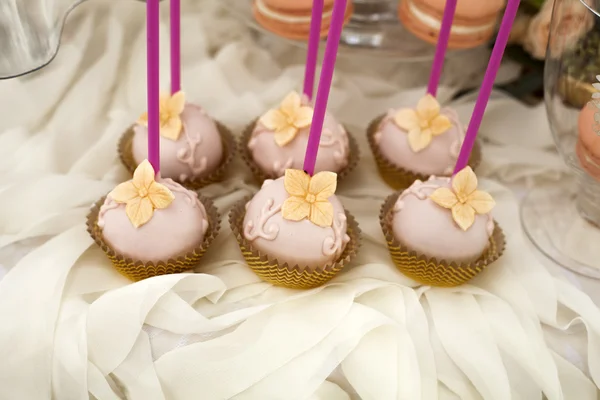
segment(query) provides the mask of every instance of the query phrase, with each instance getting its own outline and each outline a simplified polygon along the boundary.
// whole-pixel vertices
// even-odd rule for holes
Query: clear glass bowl
[[[13,78],[40,69],[52,61],[58,51],[63,27],[69,14],[74,8],[87,0],[0,0],[0,79]]]
[[[552,189],[538,188],[530,192],[524,200],[521,210],[521,218],[525,231],[534,244],[545,254],[561,265],[586,276],[600,278],[600,165],[597,172],[593,155],[600,155],[600,94],[597,89],[600,76],[600,0],[555,0],[550,28],[544,75],[545,101],[553,137],[559,153],[573,172],[573,178]],[[586,107],[585,118],[579,116]]]
[[[1,0],[0,5],[0,79],[15,77],[41,68],[51,61],[57,53],[64,22],[71,10],[86,0]]]

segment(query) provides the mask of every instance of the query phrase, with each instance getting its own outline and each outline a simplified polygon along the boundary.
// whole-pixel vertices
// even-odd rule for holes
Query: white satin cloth
[[[144,12],[139,2],[97,2],[87,3],[72,15],[58,59],[42,72],[16,80],[0,82],[0,261],[3,277],[0,290],[0,399],[71,399],[196,400],[248,399],[269,400],[506,399],[596,400],[600,381],[600,311],[586,294],[564,278],[550,274],[526,244],[519,224],[518,203],[512,191],[498,182],[524,186],[565,178],[563,162],[554,154],[543,107],[529,109],[500,95],[491,102],[481,130],[486,142],[483,185],[498,200],[494,215],[508,235],[508,248],[501,259],[469,284],[451,290],[419,286],[393,268],[377,220],[379,205],[390,192],[377,175],[362,133],[369,120],[388,107],[413,104],[424,88],[405,92],[359,72],[336,75],[329,108],[352,129],[363,148],[359,169],[337,190],[345,206],[356,216],[363,231],[363,246],[354,266],[323,287],[307,291],[286,290],[261,282],[244,264],[225,218],[232,203],[254,191],[239,160],[225,182],[205,189],[224,215],[222,231],[195,274],[162,276],[132,284],[118,274],[86,233],[84,220],[90,205],[127,176],[115,157],[116,142],[126,126],[145,108]],[[255,45],[241,26],[207,2],[184,2],[184,86],[189,98],[237,131],[302,82],[302,66],[284,67],[279,58]],[[467,120],[473,98],[454,104]],[[168,88],[168,56],[162,57],[163,85]],[[440,98],[447,98],[453,91],[445,88]],[[168,52],[165,33],[163,55]]]

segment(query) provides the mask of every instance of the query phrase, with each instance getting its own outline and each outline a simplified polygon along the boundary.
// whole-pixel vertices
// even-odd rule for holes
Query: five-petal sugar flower
[[[185,106],[185,96],[184,92],[180,91],[172,95],[166,94],[161,94],[160,99],[159,111],[160,127],[160,135],[166,138],[174,141],[178,140],[183,128],[183,124],[181,119],[181,115]],[[148,127],[148,113],[144,112],[137,121],[138,124]]]
[[[451,128],[451,123],[448,117],[440,114],[440,104],[432,95],[428,94],[420,100],[417,105],[416,110],[411,108],[400,109],[393,117],[395,123],[401,128],[408,132],[408,141],[409,145],[414,152],[418,152],[426,148],[435,136],[441,135]]]
[[[337,174],[332,172],[320,172],[311,177],[305,171],[290,169],[286,169],[284,179],[284,187],[290,197],[286,199],[282,206],[282,215],[284,219],[295,221],[299,221],[306,218],[316,225],[323,227],[328,227],[332,226],[333,220],[333,206],[328,199],[334,194],[337,186]]]
[[[165,186],[155,181],[155,172],[148,160],[144,160],[135,170],[132,180],[120,184],[111,191],[108,195],[111,199],[118,203],[122,203],[126,204],[126,214],[134,227],[138,228],[148,222],[152,217],[155,209],[162,209],[167,207],[172,203],[174,196],[170,190]]]
[[[495,205],[495,201],[489,193],[483,191],[477,190],[478,183],[477,178],[471,167],[467,166],[455,175],[451,184],[451,188],[442,187],[437,189],[430,195],[430,199],[440,206],[451,210],[453,219],[457,223],[459,227],[465,231],[471,227],[475,220],[475,214],[486,214],[490,212]]]
[[[296,92],[291,92],[282,101],[278,109],[272,109],[263,115],[259,120],[265,127],[273,131],[276,144],[281,147],[285,146],[293,140],[300,129],[310,126],[313,116],[313,108],[308,106],[302,106],[301,96]]]

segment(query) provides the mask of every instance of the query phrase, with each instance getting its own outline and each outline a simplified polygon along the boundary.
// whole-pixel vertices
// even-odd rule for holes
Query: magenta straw
[[[171,60],[170,58],[171,66],[171,93],[174,94],[181,90],[181,50],[180,39],[181,33],[180,22],[181,18],[180,5],[180,0],[170,0],[170,52]]]
[[[313,2],[310,29],[309,34],[307,55],[305,69],[303,93],[310,99],[312,99],[314,86],[315,75],[320,39],[323,9],[324,9],[324,0],[314,0]]]
[[[333,7],[331,23],[327,40],[317,94],[315,102],[313,118],[311,125],[306,153],[304,163],[304,171],[312,176],[314,172],[316,161],[327,105],[330,90],[336,61],[341,33],[343,26],[347,0],[336,0]]]
[[[160,130],[159,111],[159,0],[146,0],[147,10],[147,93],[148,125],[148,159],[157,175],[160,170],[160,159],[159,134]]]
[[[428,93],[435,97],[436,95],[443,68],[451,30],[451,28],[457,4],[457,0],[447,0],[442,21],[433,62],[428,85],[427,92]]]
[[[508,2],[486,71],[474,108],[461,149],[454,172],[455,174],[466,167],[480,127],[483,116],[493,88],[494,83],[508,40],[511,29],[519,6],[520,0],[508,0]]]

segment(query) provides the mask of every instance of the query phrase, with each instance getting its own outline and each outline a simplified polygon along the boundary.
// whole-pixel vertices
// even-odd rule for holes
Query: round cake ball
[[[120,185],[108,195],[99,212],[97,223],[105,242],[117,253],[125,257],[144,262],[153,262],[166,261],[187,253],[202,244],[209,225],[206,209],[199,199],[196,193],[187,189],[170,179],[161,179],[157,181],[141,178],[138,172],[148,162],[144,161],[137,170],[133,180]]]
[[[582,168],[595,179],[600,179],[600,122],[596,122],[595,115],[600,113],[600,109],[590,104],[583,108],[579,115],[578,124],[578,140],[576,146],[576,153]]]
[[[448,108],[440,110],[440,106],[433,96],[428,95],[419,101],[416,109],[402,109],[389,111],[380,124],[377,132],[374,137],[381,154],[387,161],[399,168],[425,175],[435,175],[446,176],[451,175],[457,160],[464,137],[464,131],[455,112]]]
[[[293,91],[283,100],[278,109],[270,110],[258,120],[247,146],[254,161],[263,172],[270,176],[283,176],[286,169],[302,169],[307,147],[313,112],[310,102]],[[347,132],[341,124],[330,114],[326,112],[316,161],[315,172],[326,171],[339,172],[347,166],[349,161],[349,141]]]
[[[261,189],[246,205],[246,212],[243,224],[243,236],[257,250],[278,261],[282,266],[285,262],[290,266],[296,265],[313,270],[324,267],[333,263],[340,257],[350,239],[347,233],[347,221],[344,209],[342,205],[335,195],[331,195],[328,200],[333,210],[333,221],[331,226],[319,226],[307,218],[297,221],[285,219],[282,214],[282,207],[285,201],[290,197],[284,185],[284,177],[274,180],[266,180]],[[313,200],[319,196],[309,192],[305,197],[308,201]]]
[[[161,121],[160,144],[161,174],[164,178],[170,178],[183,183],[187,181],[205,178],[219,167],[223,158],[223,147],[220,135],[216,124],[201,107],[189,103],[180,105],[174,102],[179,101],[176,94],[172,98],[161,101]],[[135,125],[132,146],[133,158],[138,165],[147,157],[148,139],[147,119],[143,118]],[[169,101],[175,103],[170,109]]]
[[[494,230],[494,220],[489,212],[495,203],[490,195],[476,189],[477,183],[474,173],[467,167],[475,181],[459,187],[457,182],[451,185],[451,179],[432,177],[426,182],[416,181],[400,195],[392,211],[392,229],[395,238],[411,250],[429,257],[456,263],[476,261],[485,251],[489,244],[489,240]]]

